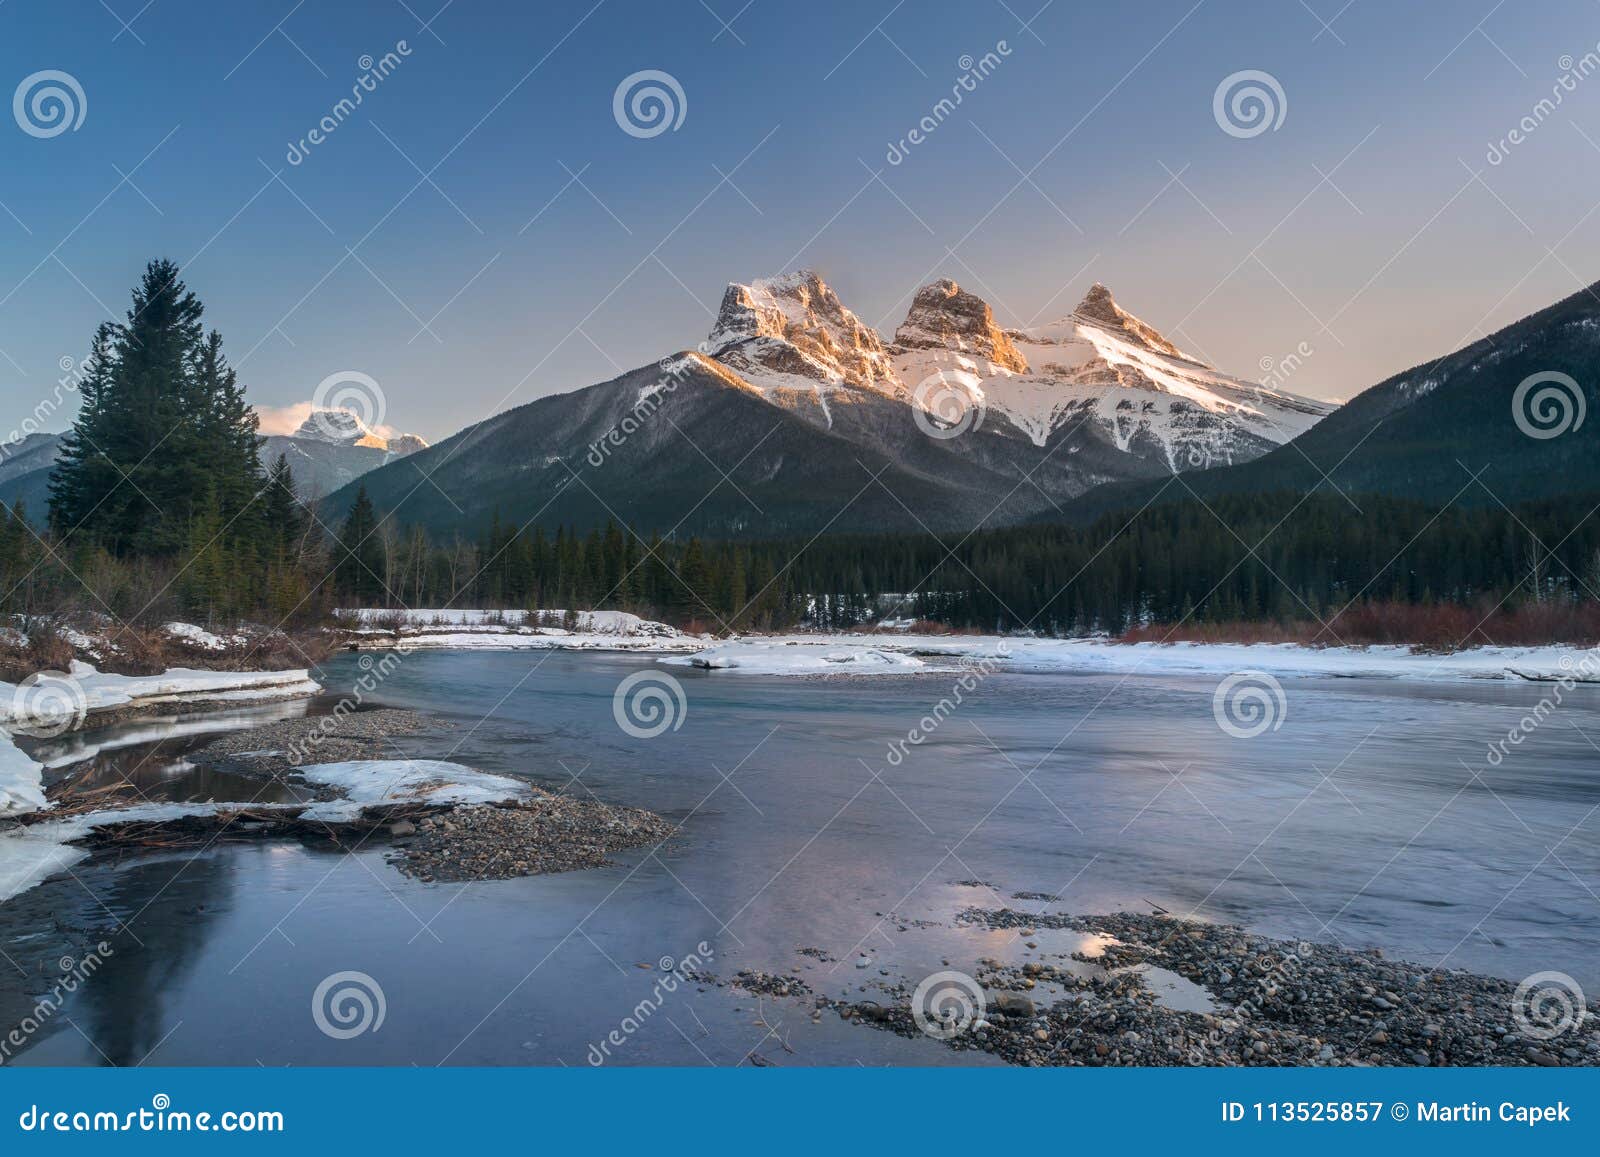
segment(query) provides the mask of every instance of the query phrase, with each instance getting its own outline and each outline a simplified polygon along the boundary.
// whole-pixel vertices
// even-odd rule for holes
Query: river
[[[399,874],[376,846],[345,855],[288,843],[245,842],[82,865],[0,906],[0,1010],[11,1023],[39,992],[40,956],[109,936],[113,955],[31,1038],[15,1064],[737,1064],[752,1051],[785,1064],[981,1063],[986,1055],[873,1031],[709,983],[660,995],[661,961],[703,953],[704,970],[726,979],[742,969],[797,973],[816,992],[858,995],[888,972],[910,977],[1029,952],[1018,935],[956,924],[961,907],[1007,905],[1084,912],[1150,908],[1509,978],[1557,969],[1600,993],[1600,688],[1578,688],[1502,760],[1488,749],[1555,689],[1551,684],[1290,679],[1278,728],[1241,740],[1216,724],[1213,679],[997,672],[980,679],[947,718],[923,720],[954,691],[951,673],[806,680],[672,668],[688,704],[675,729],[644,739],[617,726],[612,695],[625,676],[654,668],[649,656],[556,652],[413,652],[387,677],[376,698],[443,718],[439,734],[398,741],[401,750],[657,811],[683,824],[665,847],[621,853],[604,869],[499,882],[427,885]],[[155,798],[235,798],[259,788],[195,769],[182,755],[210,737],[134,721],[80,739],[129,743],[96,755],[96,777],[132,776]],[[310,1010],[317,985],[338,972],[362,972],[382,989],[382,1026],[348,1040],[321,1031]],[[234,727],[328,704],[236,711],[203,726]],[[319,675],[334,694],[361,672],[347,654]],[[1070,933],[1039,931],[1040,952],[1070,950]]]

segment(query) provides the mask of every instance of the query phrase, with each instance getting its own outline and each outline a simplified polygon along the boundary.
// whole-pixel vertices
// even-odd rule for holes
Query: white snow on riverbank
[[[94,828],[125,822],[173,820],[188,816],[212,814],[229,805],[207,804],[142,804],[130,808],[89,813],[63,820],[49,821],[0,832],[0,904],[35,886],[51,875],[71,867],[87,857],[88,851],[71,845],[71,841],[86,837]]]
[[[691,655],[676,656],[659,660],[663,664],[691,666],[714,670],[738,669],[747,673],[778,675],[850,674],[855,675],[907,674],[925,670],[927,665],[914,656],[878,647],[850,644],[807,644],[746,640],[718,644]]]
[[[590,650],[685,651],[702,647],[706,640],[685,635],[670,626],[621,611],[507,611],[447,608],[406,610],[356,609],[334,612],[345,622],[357,646],[405,651],[428,649],[467,650]]]
[[[47,806],[42,787],[43,767],[17,748],[8,735],[0,730],[0,817],[34,811]]]
[[[364,807],[405,802],[436,804],[488,804],[524,800],[531,794],[527,785],[519,781],[478,771],[447,761],[402,759],[353,761],[303,766],[297,769],[306,782],[342,791],[344,799],[313,804],[302,814],[302,818],[339,822],[357,819]]]
[[[1600,651],[1579,647],[1486,647],[1446,654],[1418,652],[1403,646],[1313,648],[1294,644],[1117,643],[1102,639],[1059,640],[986,636],[800,635],[723,641],[692,654],[659,659],[659,663],[771,675],[860,674],[903,674],[915,671],[949,671],[974,662],[991,661],[998,669],[1127,675],[1176,675],[1221,676],[1244,670],[1263,671],[1279,677],[1347,677],[1431,680],[1496,679],[1561,680],[1600,683]]]
[[[457,608],[413,609],[343,609],[333,612],[338,619],[351,623],[354,628],[376,628],[381,629],[431,627],[543,628],[569,634],[601,634],[623,636],[679,637],[680,633],[675,628],[626,612],[610,610],[571,612],[559,609],[537,610],[490,610]]]
[[[305,670],[228,672],[175,668],[154,676],[129,676],[101,673],[91,665],[73,660],[68,672],[15,684],[0,681],[0,816],[19,814],[47,807],[41,788],[43,767],[14,745],[12,733],[27,730],[73,730],[97,713],[123,708],[227,702],[251,702],[312,695],[321,689]]]
[[[455,763],[430,760],[372,760],[312,765],[297,769],[306,783],[338,790],[345,798],[314,803],[300,811],[300,818],[334,823],[355,821],[366,807],[407,802],[467,805],[525,801],[532,793],[527,783],[482,772]],[[85,859],[89,852],[72,844],[97,828],[127,822],[158,822],[231,811],[246,804],[226,801],[194,804],[150,803],[0,829],[0,904]],[[298,808],[298,804],[257,804],[248,805],[255,811]]]
[[[47,726],[107,710],[184,701],[265,699],[309,694],[321,689],[304,669],[277,671],[219,671],[175,667],[155,676],[131,676],[102,673],[91,665],[73,660],[65,677],[59,674],[34,684],[12,684],[0,680],[0,726]]]

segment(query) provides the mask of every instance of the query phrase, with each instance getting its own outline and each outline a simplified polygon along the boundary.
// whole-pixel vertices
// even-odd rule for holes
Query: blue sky
[[[1303,343],[1313,351],[1287,387],[1342,398],[1600,279],[1600,75],[1576,81],[1553,111],[1535,107],[1600,39],[1600,7],[1591,2],[1150,2],[1135,6],[1032,0],[781,2],[777,0],[589,0],[521,5],[470,0],[269,1],[7,0],[0,4],[0,97],[41,69],[66,71],[82,86],[87,113],[78,129],[40,139],[0,116],[0,402],[15,427],[110,311],[120,315],[142,263],[159,254],[182,261],[259,407],[302,403],[328,374],[356,369],[382,384],[389,425],[437,439],[503,408],[611,377],[703,338],[725,284],[804,265],[818,268],[867,321],[892,332],[918,284],[947,275],[987,297],[1008,325],[1053,319],[1100,279],[1126,307],[1223,368],[1250,378]],[[613,92],[627,75],[650,68],[671,74],[686,96],[681,127],[647,139],[628,135],[613,118]],[[1285,94],[1282,125],[1249,138],[1223,132],[1212,111],[1219,82],[1242,69],[1271,73]],[[405,40],[410,54],[298,165],[285,155],[358,81],[364,54],[379,58]],[[884,155],[955,86],[964,64],[1004,44],[1009,54],[897,165]],[[1485,153],[1527,116],[1537,126],[1492,166]]]

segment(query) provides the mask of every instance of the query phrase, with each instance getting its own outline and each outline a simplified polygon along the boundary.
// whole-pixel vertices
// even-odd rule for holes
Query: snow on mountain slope
[[[1105,286],[1096,284],[1068,317],[1037,329],[1007,331],[997,323],[987,302],[947,279],[919,289],[905,320],[888,346],[846,306],[816,273],[804,270],[728,287],[714,327],[702,349],[722,368],[767,401],[832,430],[841,406],[884,397],[918,406],[947,423],[944,407],[965,397],[1014,427],[1036,446],[1046,448],[1063,429],[1089,425],[1114,448],[1177,471],[1249,460],[1297,436],[1334,407],[1229,376],[1176,347],[1159,332],[1119,306]]]
[[[995,324],[987,303],[944,280],[920,290],[890,349],[898,374],[918,398],[954,384],[990,413],[1004,417],[1041,447],[1068,424],[1095,422],[1120,450],[1162,460],[1173,472],[1247,460],[1298,436],[1335,407],[1227,375],[1179,349],[1151,327],[1120,308],[1105,287],[1097,284],[1067,318],[1035,329],[1005,331]]]
[[[399,457],[427,447],[428,443],[418,435],[402,434],[389,438],[373,430],[353,411],[342,409],[313,409],[299,427],[288,437],[298,440],[344,446],[357,446],[389,451]]]
[[[831,426],[830,398],[845,390],[862,389],[906,400],[906,395],[878,333],[842,304],[836,293],[813,271],[803,270],[727,287],[714,328],[702,348],[721,365],[735,372],[771,402],[803,412],[813,407],[825,425]]]

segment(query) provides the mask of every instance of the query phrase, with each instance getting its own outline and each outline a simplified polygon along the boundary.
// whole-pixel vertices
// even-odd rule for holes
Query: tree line
[[[1591,501],[1575,497],[1512,508],[1470,508],[1367,495],[1277,493],[1177,502],[1106,517],[1087,527],[1035,525],[948,536],[893,534],[758,541],[662,540],[621,527],[519,526],[495,518],[480,532],[435,542],[419,527],[400,527],[360,489],[348,513],[332,527],[296,494],[287,461],[261,464],[256,418],[214,332],[202,326],[203,308],[169,261],[154,261],[135,288],[125,322],[98,327],[83,369],[82,404],[51,479],[48,530],[36,532],[21,509],[0,512],[0,610],[17,614],[74,608],[131,621],[159,621],[180,615],[209,622],[318,623],[337,606],[619,609],[708,630],[777,630],[801,624],[843,630],[886,619],[932,621],[956,629],[1114,634],[1155,623],[1320,622],[1358,605],[1519,607],[1594,603],[1600,587],[1600,538]]]

